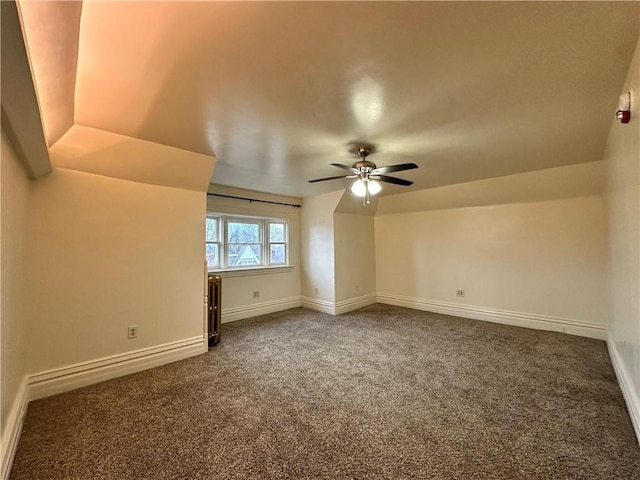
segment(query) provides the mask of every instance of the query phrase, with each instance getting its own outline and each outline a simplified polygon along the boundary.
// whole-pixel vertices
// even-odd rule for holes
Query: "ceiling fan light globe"
[[[360,179],[358,179],[352,184],[351,188],[351,192],[355,195],[359,197],[364,197],[366,194],[367,188],[364,182]]]
[[[378,194],[381,190],[382,188],[379,182],[378,182],[374,180],[369,180],[368,184],[368,188],[370,195],[374,195]]]

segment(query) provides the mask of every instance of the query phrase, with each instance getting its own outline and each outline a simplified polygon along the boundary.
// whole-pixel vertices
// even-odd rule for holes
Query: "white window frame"
[[[222,268],[231,270],[263,267],[269,265],[264,262],[268,261],[264,254],[265,254],[264,242],[265,237],[264,232],[264,220],[253,217],[229,216],[223,215],[224,232],[223,243],[223,257]],[[238,245],[242,246],[259,245],[260,261],[257,265],[229,265],[229,250],[231,245]],[[242,223],[254,225],[258,225],[258,242],[229,242],[228,235],[229,227],[227,226],[231,223]]]
[[[256,270],[274,268],[290,267],[289,259],[290,245],[289,227],[290,221],[286,218],[236,215],[209,212],[206,217],[209,219],[215,219],[218,223],[218,235],[217,242],[210,241],[206,241],[207,244],[218,244],[218,266],[208,266],[210,271],[228,272],[248,270]],[[259,225],[259,235],[260,255],[261,263],[257,265],[237,265],[233,266],[229,265],[228,256],[229,244],[227,236],[228,228],[228,223],[250,223]],[[270,224],[280,224],[284,225],[284,242],[270,242]],[[285,259],[283,263],[271,263],[271,245],[280,245],[284,245],[285,253]]]
[[[209,214],[205,217],[208,219],[213,219],[217,222],[217,226],[216,230],[217,234],[217,239],[214,241],[207,240],[206,235],[205,236],[205,245],[217,245],[218,259],[217,265],[208,265],[208,269],[220,269],[222,265],[221,264],[221,240],[223,232],[222,231],[222,223],[219,215],[209,215]],[[206,255],[206,249],[205,251],[205,257]]]
[[[268,219],[265,226],[266,227],[265,234],[265,240],[266,248],[269,260],[271,262],[271,249],[272,245],[283,245],[285,250],[285,255],[284,262],[277,263],[270,263],[270,265],[275,266],[285,266],[289,264],[289,234],[288,236],[289,226],[287,220],[275,219]],[[271,225],[283,225],[284,231],[284,236],[283,241],[278,242],[274,241],[272,243],[270,236]]]

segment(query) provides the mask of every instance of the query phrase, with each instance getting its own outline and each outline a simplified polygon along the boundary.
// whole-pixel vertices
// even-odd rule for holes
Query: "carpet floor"
[[[11,476],[12,480],[33,479],[402,479],[640,479],[640,451],[603,341],[507,326],[378,304],[336,317],[300,308],[223,325],[222,342],[207,354],[30,403]]]

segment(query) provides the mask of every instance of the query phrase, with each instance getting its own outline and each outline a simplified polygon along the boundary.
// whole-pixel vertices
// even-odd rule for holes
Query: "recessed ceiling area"
[[[217,158],[212,183],[302,198],[347,187],[345,179],[309,185],[308,180],[340,174],[330,163],[352,164],[357,158],[353,148],[360,143],[372,144],[377,152],[369,158],[380,166],[414,161],[420,168],[397,175],[415,183],[410,188],[385,184],[381,196],[601,159],[612,118],[638,34],[639,3],[635,2],[114,2],[84,2],[81,9],[68,7],[57,16],[46,13],[66,2],[21,2],[21,15],[34,68],[45,128],[53,142],[66,142],[59,125],[69,125],[69,107],[73,112],[73,124]],[[187,170],[192,167],[187,159],[181,165]],[[62,118],[43,110],[62,112]]]

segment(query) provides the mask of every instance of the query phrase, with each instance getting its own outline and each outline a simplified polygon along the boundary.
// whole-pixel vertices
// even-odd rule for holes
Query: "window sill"
[[[220,276],[224,278],[229,277],[234,277],[249,276],[282,273],[287,273],[293,270],[296,266],[290,265],[285,266],[261,267],[240,269],[218,270],[208,270],[208,274]]]

